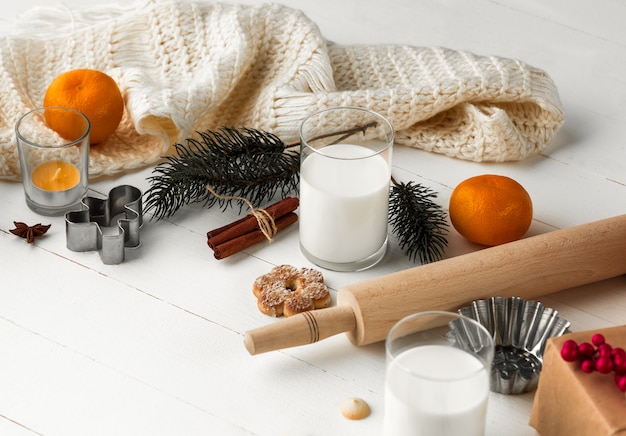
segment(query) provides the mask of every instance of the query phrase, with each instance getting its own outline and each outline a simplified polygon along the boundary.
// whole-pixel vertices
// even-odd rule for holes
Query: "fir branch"
[[[218,131],[197,132],[201,139],[187,139],[186,144],[175,144],[176,153],[165,158],[164,162],[156,166],[150,179],[151,186],[146,192],[145,211],[154,210],[153,217],[158,220],[170,217],[186,204],[199,203],[209,208],[216,204],[224,208],[230,205],[232,201],[216,197],[205,187],[210,186],[212,190],[220,196],[245,198],[256,207],[278,194],[285,196],[297,189],[299,176],[299,154],[294,151],[285,151],[285,144],[273,134],[253,129],[222,128]],[[245,203],[238,201],[241,208]]]
[[[398,237],[399,245],[413,261],[418,257],[422,264],[440,260],[447,245],[448,224],[445,219],[447,214],[439,205],[431,200],[438,195],[430,189],[419,184],[409,183],[399,183],[393,182],[391,189],[389,203],[389,222],[392,227],[392,232]]]

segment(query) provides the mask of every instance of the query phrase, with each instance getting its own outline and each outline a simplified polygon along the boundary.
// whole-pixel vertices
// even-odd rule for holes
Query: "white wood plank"
[[[251,357],[241,344],[244,331],[277,321],[258,312],[251,290],[252,280],[281,262],[311,267],[298,250],[297,224],[281,233],[272,244],[260,244],[221,262],[214,259],[206,244],[206,231],[235,220],[239,211],[187,207],[168,220],[145,222],[140,249],[127,251],[127,260],[121,265],[103,265],[96,253],[73,253],[66,249],[63,217],[42,218],[26,208],[20,184],[2,182],[0,216],[0,341],[4,356],[0,361],[0,435],[168,435],[172,434],[277,435],[380,434],[383,412],[384,348],[382,343],[356,348],[342,334],[317,344]],[[459,1],[364,0],[303,2],[286,0],[282,3],[301,9],[318,24],[324,36],[338,43],[395,43],[426,46],[442,46],[516,58],[547,70],[557,83],[567,115],[566,124],[543,155],[520,162],[480,165],[397,146],[393,172],[401,179],[422,182],[439,192],[438,202],[446,208],[451,191],[463,178],[494,171],[520,180],[534,198],[535,218],[529,236],[623,213],[626,194],[626,123],[626,70],[624,21],[626,6],[619,0],[582,1],[496,0]],[[559,310],[578,332],[626,323],[626,277],[621,277],[548,295],[541,301]],[[490,395],[487,435],[536,435],[527,423],[534,393],[517,396]],[[333,293],[343,285],[413,266],[393,244],[385,263],[363,273],[324,273]],[[31,246],[9,233],[13,220],[53,223],[50,232]],[[349,421],[340,416],[337,405],[351,395],[365,398],[372,407],[372,416],[363,421]],[[103,194],[117,184],[129,183],[146,190],[150,168],[120,177],[94,182],[91,188]],[[447,257],[480,249],[452,231]],[[26,0],[5,5],[4,20],[42,1]],[[64,0],[68,8],[87,6],[83,0]],[[240,1],[259,4],[261,0]]]
[[[8,436],[37,436],[41,434],[27,428],[11,419],[3,415],[0,418],[0,434]]]
[[[3,357],[0,363],[0,384],[4,393],[0,398],[0,409],[16,423],[5,435],[17,435],[25,429],[30,430],[31,434],[62,435],[79,435],[83,434],[102,435],[206,434],[206,428],[212,428],[225,434],[244,435],[248,433],[240,427],[195,406],[182,399],[164,393],[142,381],[96,361],[92,358],[0,317],[0,336],[2,343],[11,347],[12,353]]]

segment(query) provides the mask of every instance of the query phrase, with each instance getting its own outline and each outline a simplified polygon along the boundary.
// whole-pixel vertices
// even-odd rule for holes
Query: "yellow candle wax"
[[[80,173],[77,167],[67,162],[55,160],[42,163],[35,168],[32,173],[32,181],[35,186],[43,190],[50,191],[62,191],[70,189],[78,184],[80,180]]]

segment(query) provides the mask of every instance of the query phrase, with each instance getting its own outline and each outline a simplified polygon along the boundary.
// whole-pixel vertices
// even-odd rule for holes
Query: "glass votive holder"
[[[47,107],[33,110],[22,116],[15,125],[16,137],[20,160],[22,182],[24,187],[26,203],[30,209],[39,214],[48,216],[61,215],[75,207],[86,194],[88,185],[89,149],[90,123],[85,115],[73,109],[61,107]],[[55,129],[50,128],[50,123]]]
[[[318,266],[334,271],[356,271],[371,267],[381,261],[386,253],[388,236],[388,208],[394,133],[393,127],[383,116],[369,110],[347,107],[339,107],[321,111],[306,118],[300,128],[301,153],[299,224],[300,250],[306,258]]]
[[[485,434],[487,408],[490,389],[491,367],[494,354],[494,341],[487,329],[475,320],[456,313],[439,311],[419,313],[405,317],[393,326],[386,339],[386,366],[385,387],[384,436],[450,436],[454,435],[481,436]]]

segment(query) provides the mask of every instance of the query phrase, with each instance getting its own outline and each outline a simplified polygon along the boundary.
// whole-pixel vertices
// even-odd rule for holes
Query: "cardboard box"
[[[566,362],[560,355],[562,344],[570,338],[578,343],[591,341],[592,334],[599,333],[604,335],[607,343],[614,347],[626,348],[626,326],[610,328],[569,334],[548,340],[544,356],[543,366],[533,404],[529,423],[542,435],[553,436],[597,435],[601,436],[615,435],[626,436],[626,395],[618,389],[614,379],[614,373],[602,374],[596,372],[589,374],[582,372],[578,362]]]

